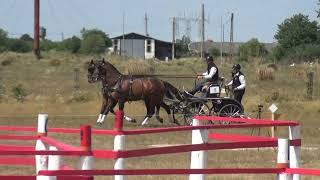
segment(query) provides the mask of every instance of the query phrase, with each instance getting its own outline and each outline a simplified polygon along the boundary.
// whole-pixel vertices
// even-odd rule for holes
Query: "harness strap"
[[[129,88],[129,95],[128,99],[132,99],[131,98],[133,95],[132,87],[133,81],[133,77],[134,76],[130,75]]]

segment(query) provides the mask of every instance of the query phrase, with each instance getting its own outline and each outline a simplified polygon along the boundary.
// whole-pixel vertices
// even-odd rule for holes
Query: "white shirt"
[[[214,67],[212,67],[209,72],[209,75],[208,72],[206,72],[202,74],[205,79],[210,79],[214,76],[217,71],[218,70]]]
[[[246,86],[246,82],[244,76],[245,75],[240,75],[240,77],[238,72],[236,75],[237,76],[239,76],[239,80],[241,84],[241,86],[240,84],[237,88],[236,86],[236,90],[241,90],[245,88]],[[233,80],[231,80],[228,84],[228,86],[231,86],[233,84]]]

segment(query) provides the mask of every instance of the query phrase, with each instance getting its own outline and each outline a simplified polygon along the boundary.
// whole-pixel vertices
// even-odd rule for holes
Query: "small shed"
[[[139,59],[149,59],[156,58],[162,60],[167,59],[165,58],[171,59],[172,57],[172,43],[156,39],[149,36],[146,36],[132,32],[127,34],[122,35],[111,38],[112,40],[113,45],[111,50],[112,52],[120,55],[125,56],[131,57]]]

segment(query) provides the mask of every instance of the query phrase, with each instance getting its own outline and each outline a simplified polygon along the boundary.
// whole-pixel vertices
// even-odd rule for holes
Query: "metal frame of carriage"
[[[192,117],[196,115],[213,115],[225,117],[240,117],[244,114],[244,109],[242,105],[236,100],[231,97],[229,97],[230,93],[225,97],[221,97],[221,90],[224,86],[224,78],[221,78],[218,84],[212,84],[207,87],[207,92],[200,97],[195,96],[191,97],[186,97],[184,101],[171,100],[171,104],[172,114],[173,118],[176,123],[180,123],[180,125],[182,121],[185,125],[190,125],[192,122]],[[225,91],[228,92],[228,90],[226,87]]]

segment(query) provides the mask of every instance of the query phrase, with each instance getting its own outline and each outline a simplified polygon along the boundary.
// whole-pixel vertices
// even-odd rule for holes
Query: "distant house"
[[[215,42],[208,40],[209,41],[205,41],[204,44],[203,51],[205,52],[209,52],[210,49],[214,48],[220,50],[222,44],[222,52],[225,54],[229,54],[230,50],[229,42],[225,42],[223,43],[219,42]],[[201,42],[193,42],[189,44],[189,50],[194,52],[199,53],[201,50]],[[265,47],[268,52],[272,52],[270,51],[277,46],[277,43],[262,43]],[[233,43],[234,53],[239,53],[239,47],[243,44],[245,44],[242,42],[235,42]]]
[[[165,58],[171,59],[172,57],[172,43],[163,41],[153,38],[149,36],[146,36],[135,33],[131,32],[133,33],[130,33],[111,38],[112,40],[113,45],[111,50],[112,52],[120,55],[125,56],[131,57],[139,59],[149,59],[156,58],[162,60],[167,59]]]

